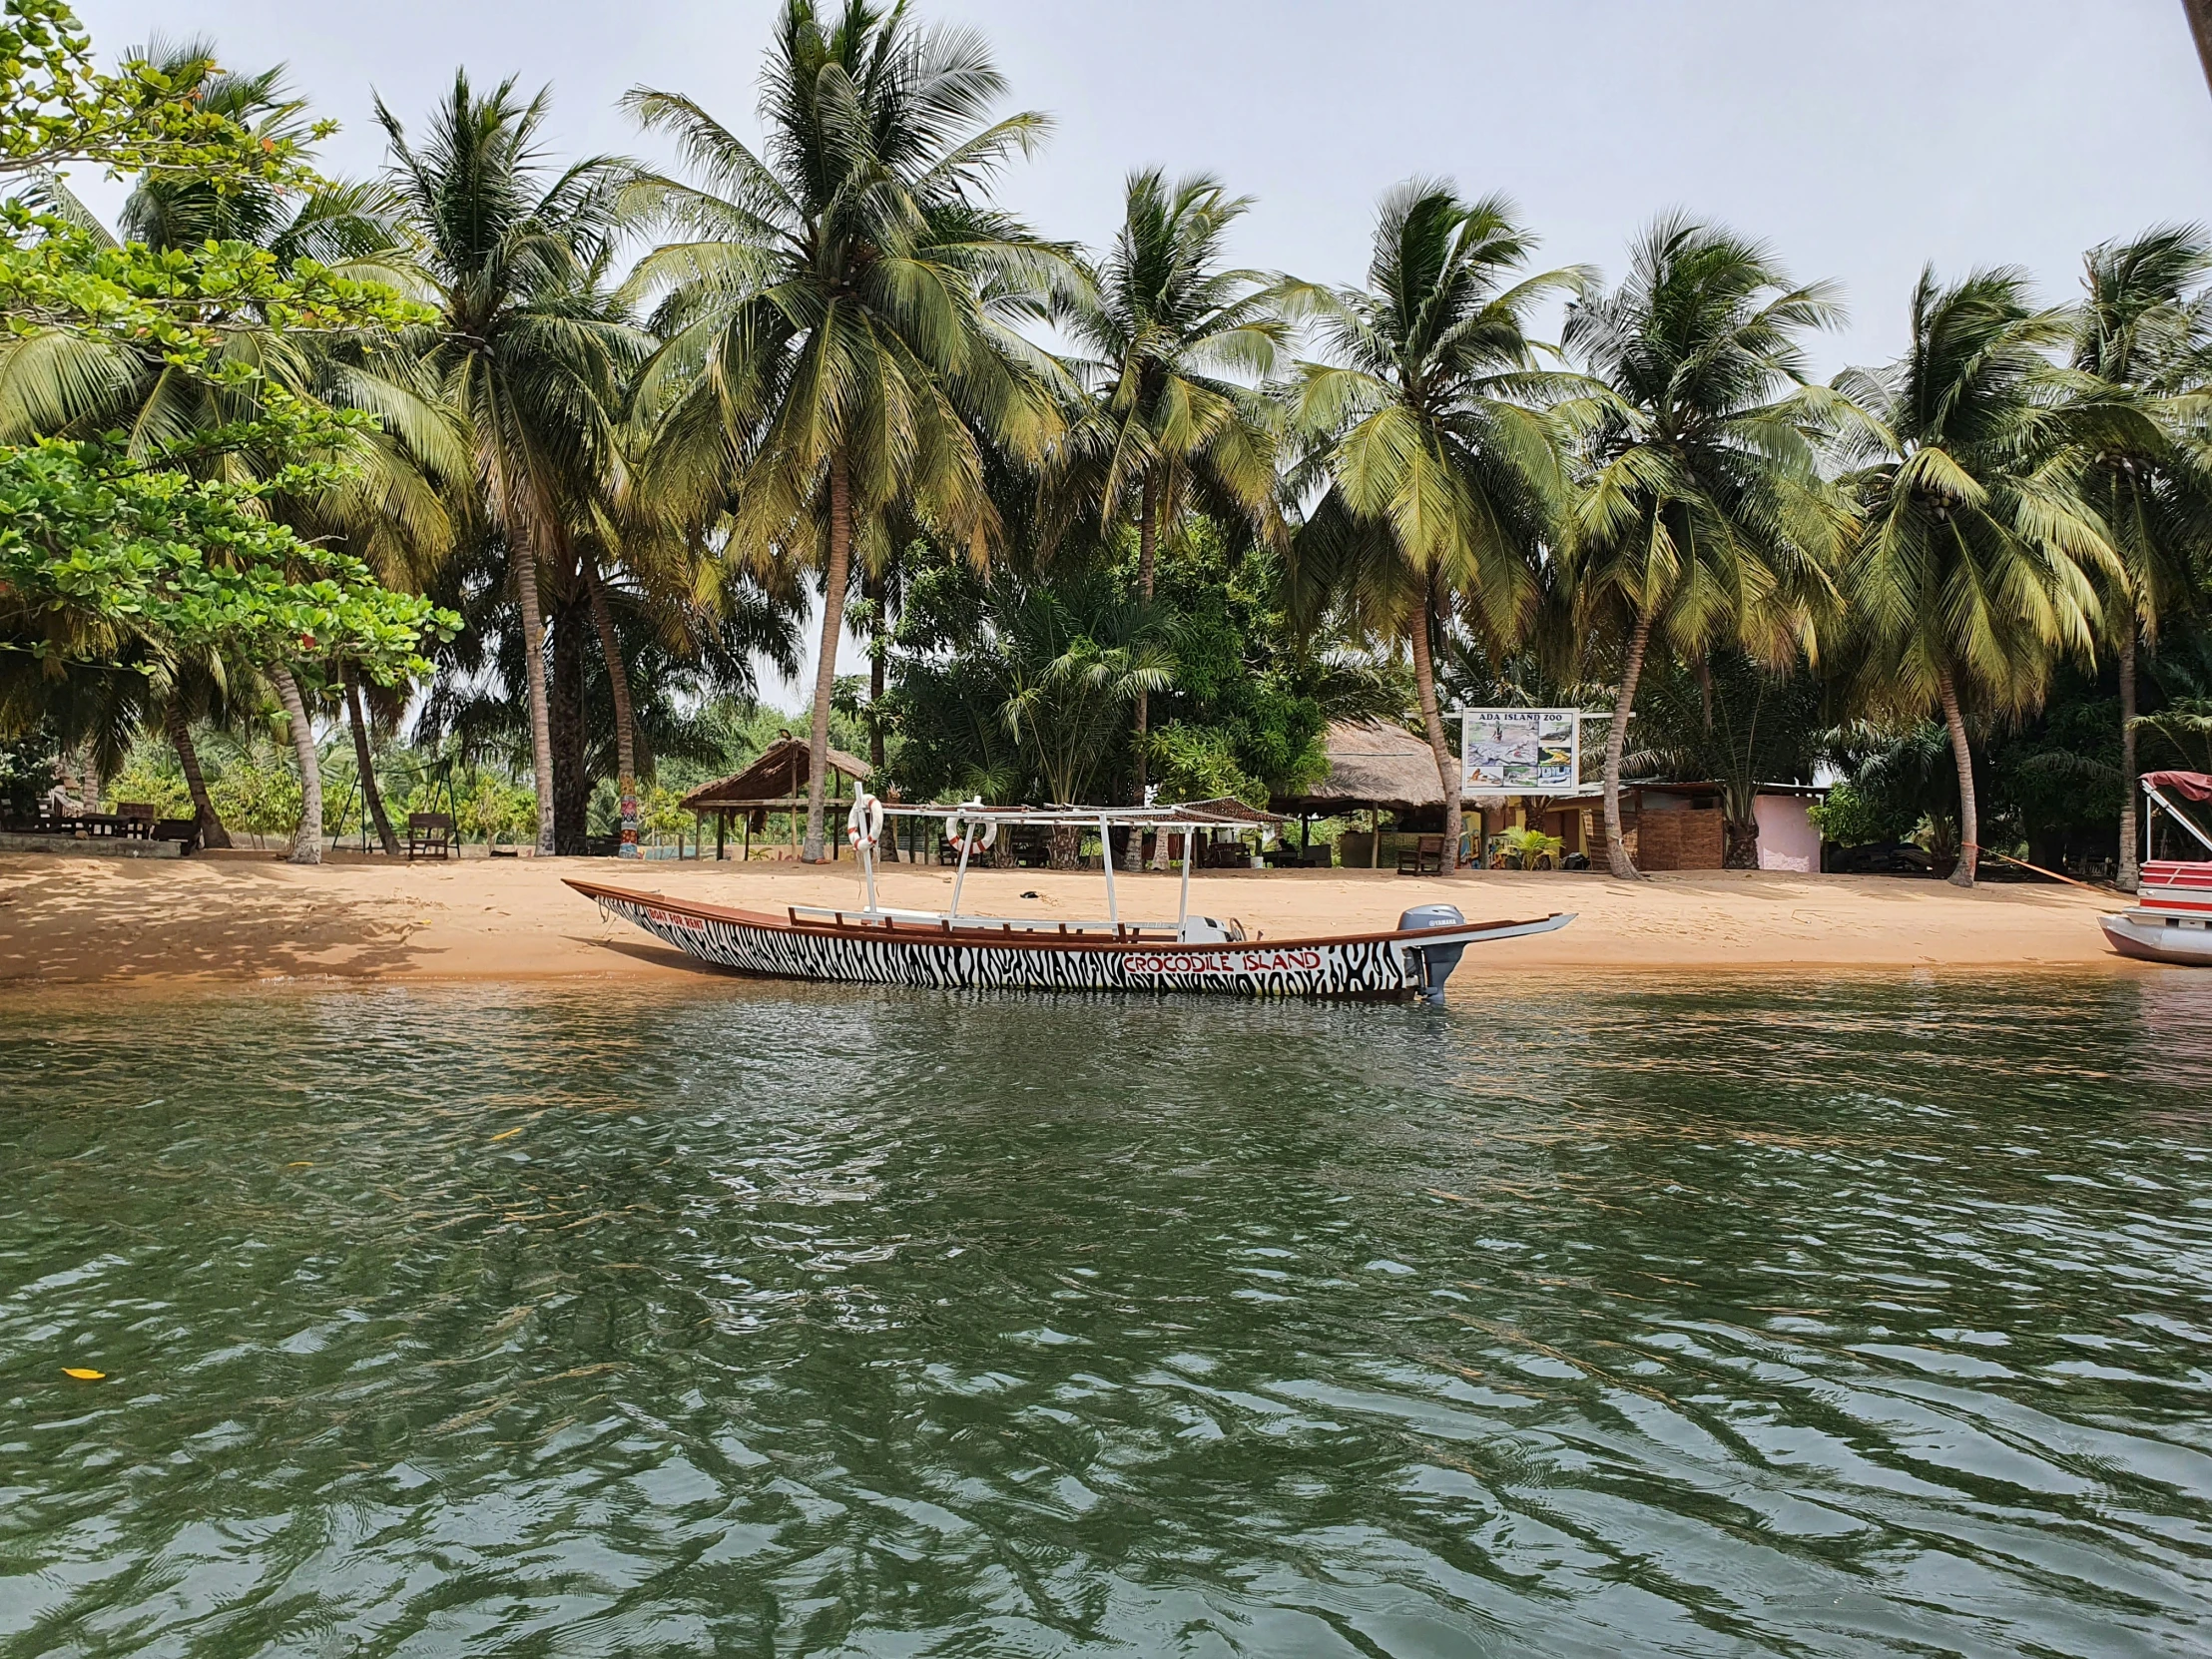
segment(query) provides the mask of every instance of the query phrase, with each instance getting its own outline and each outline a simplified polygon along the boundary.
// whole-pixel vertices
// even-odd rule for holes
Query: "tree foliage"
[[[331,483],[337,450],[366,417],[330,413],[270,389],[252,416],[139,449],[122,433],[35,437],[0,449],[0,619],[17,647],[46,662],[115,662],[128,639],[147,635],[167,654],[213,647],[306,659],[341,652],[384,679],[425,666],[419,646],[446,621],[425,604],[384,590],[356,557],[308,544],[268,515],[273,494]],[[36,0],[10,0],[0,32],[0,163],[24,185],[3,210],[12,236],[0,243],[0,295],[15,358],[48,339],[87,340],[159,357],[176,371],[238,389],[259,378],[251,362],[219,353],[227,333],[246,319],[267,331],[387,326],[417,314],[397,293],[341,276],[303,255],[283,265],[270,252],[235,240],[161,251],[109,242],[79,217],[36,209],[62,195],[49,170],[75,162],[159,178],[297,187],[310,180],[298,136],[259,136],[197,96],[211,66],[198,60],[165,71],[140,60],[102,76],[66,8]],[[252,450],[268,459],[258,478],[206,476],[211,460]]]

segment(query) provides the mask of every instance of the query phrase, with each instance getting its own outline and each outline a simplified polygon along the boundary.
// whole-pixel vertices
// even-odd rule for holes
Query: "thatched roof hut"
[[[680,807],[704,818],[710,815],[715,819],[717,859],[724,855],[730,826],[734,820],[744,825],[746,852],[750,856],[752,834],[766,829],[769,811],[794,813],[791,829],[795,847],[800,834],[797,813],[806,807],[811,774],[810,744],[785,735],[743,772],[706,784],[683,798]],[[829,776],[827,797],[837,798],[839,777],[858,785],[870,776],[869,764],[853,756],[830,747],[827,755]],[[830,837],[830,853],[834,856],[841,836]]]
[[[1281,813],[1293,816],[1331,817],[1357,810],[1381,810],[1404,813],[1442,809],[1445,796],[1434,758],[1426,742],[1397,727],[1372,722],[1339,721],[1331,724],[1323,742],[1330,762],[1327,775],[1301,795],[1275,797],[1270,804]]]
[[[703,785],[682,799],[682,809],[695,813],[748,814],[769,809],[784,810],[805,805],[811,777],[811,757],[808,742],[786,736],[773,744],[753,764],[740,773]],[[866,781],[872,770],[866,762],[831,747],[826,756],[830,772],[857,782]],[[834,775],[830,786],[832,794],[835,790]]]

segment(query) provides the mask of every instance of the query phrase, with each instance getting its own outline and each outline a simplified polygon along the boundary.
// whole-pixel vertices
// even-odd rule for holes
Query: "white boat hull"
[[[2133,911],[2103,915],[2099,919],[2108,940],[2116,951],[2131,958],[2189,965],[2212,965],[2212,920],[2139,908]]]

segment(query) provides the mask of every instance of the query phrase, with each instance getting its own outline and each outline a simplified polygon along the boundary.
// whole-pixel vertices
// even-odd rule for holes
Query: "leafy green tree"
[[[235,216],[200,214],[207,235],[189,248],[116,243],[92,222],[53,171],[71,162],[143,170],[139,199],[263,199],[316,187],[303,147],[325,129],[287,118],[274,131],[254,131],[236,101],[208,95],[228,84],[197,47],[158,64],[133,56],[120,77],[98,76],[65,8],[18,0],[0,27],[0,168],[21,181],[0,211],[15,235],[0,250],[0,300],[8,311],[0,410],[13,442],[0,451],[0,625],[32,660],[159,672],[177,657],[237,652],[289,681],[284,662],[347,655],[383,679],[420,666],[419,644],[442,623],[429,605],[385,592],[358,558],[303,541],[270,509],[287,494],[336,488],[345,450],[373,425],[369,417],[321,408],[268,377],[256,354],[231,349],[244,330],[279,345],[304,330],[390,326],[415,313],[388,287],[335,274],[304,247],[272,251],[233,235]],[[200,418],[122,435],[65,429],[92,407],[147,376],[174,383]]]
[[[603,655],[582,648],[596,630],[576,571],[545,583],[555,621],[547,675],[558,786],[557,846],[571,850],[590,830],[595,780],[611,780],[619,790],[623,757],[615,739],[627,727],[634,732],[633,778],[651,778],[670,762],[705,761],[701,780],[739,770],[716,717],[717,703],[754,697],[759,664],[765,661],[789,676],[799,668],[793,609],[785,597],[765,592],[741,569],[703,565],[715,586],[681,593],[637,573],[638,549],[626,545],[601,585],[630,702],[629,721],[616,720],[616,684]],[[506,552],[494,541],[468,546],[438,574],[432,592],[459,612],[465,626],[438,654],[440,673],[419,703],[414,731],[417,744],[455,740],[466,757],[531,770],[531,733],[528,706],[505,689],[523,684],[522,630]],[[617,556],[591,544],[579,553],[605,562]]]
[[[0,172],[18,176],[89,162],[123,173],[157,171],[189,176],[291,182],[306,174],[296,143],[326,136],[327,123],[298,136],[296,142],[269,142],[192,96],[206,66],[191,67],[182,74],[141,54],[129,55],[114,73],[102,73],[94,64],[90,41],[70,8],[56,0],[6,0],[0,20]]]
[[[990,622],[994,585],[955,558],[940,558],[915,570],[900,617],[890,637],[886,666],[887,688],[881,711],[895,726],[901,739],[888,780],[908,800],[976,799],[992,805],[1022,804],[1040,795],[999,713],[1010,691]]]
[[[1174,681],[1175,657],[1148,606],[1115,596],[1097,579],[1032,588],[1000,612],[1000,654],[1009,687],[1000,715],[1051,802],[1069,804],[1084,802],[1114,745],[1115,728],[1142,693],[1164,691]]]
[[[1831,752],[1846,769],[1846,779],[1820,820],[1825,836],[1848,844],[1925,835],[1931,856],[1938,867],[1955,861],[1959,855],[1960,796],[1951,740],[1941,720],[1920,720],[1888,731],[1861,724],[1845,730]]]
[[[1541,370],[1526,329],[1530,312],[1550,294],[1581,292],[1588,275],[1574,268],[1524,276],[1535,243],[1500,197],[1465,203],[1447,186],[1415,179],[1382,198],[1367,288],[1298,287],[1290,297],[1317,320],[1334,362],[1301,364],[1296,420],[1318,443],[1308,474],[1329,486],[1302,533],[1293,577],[1318,595],[1335,595],[1374,633],[1409,644],[1422,723],[1446,794],[1445,855],[1455,860],[1461,825],[1459,769],[1437,699],[1433,653],[1458,617],[1492,642],[1516,640],[1532,616],[1537,591],[1536,561],[1566,484],[1557,428],[1541,406],[1569,383]]]
[[[1140,601],[1153,599],[1158,548],[1195,513],[1279,545],[1286,534],[1279,503],[1274,412],[1256,386],[1273,375],[1290,326],[1278,307],[1277,284],[1262,273],[1222,266],[1226,236],[1251,205],[1203,174],[1169,185],[1160,169],[1146,169],[1126,181],[1124,220],[1109,254],[1096,269],[1079,264],[1057,297],[1055,316],[1075,349],[1067,360],[1086,395],[1064,439],[1052,449],[1045,472],[1048,525],[1076,517],[1094,520],[1102,540],[1133,524],[1138,548],[1136,587]],[[1149,695],[1140,688],[1135,701],[1135,801],[1145,791]]]
[[[2007,717],[2035,707],[2060,652],[2090,658],[2102,617],[2095,583],[2126,580],[2093,505],[2084,496],[2084,453],[2071,384],[2060,377],[2045,352],[2068,339],[2067,316],[2031,306],[2024,276],[2015,271],[1978,272],[1945,288],[1930,270],[1914,289],[1908,352],[1885,370],[1847,372],[1837,383],[1859,408],[1847,453],[1862,463],[1847,479],[1864,515],[1850,556],[1849,583],[1874,698],[1915,716],[1938,705],[1950,741],[1958,790],[1960,856],[1950,879],[1972,885],[1980,834],[1967,711]]]
[[[2202,286],[2212,270],[2212,245],[2197,227],[2165,227],[2123,244],[2103,244],[2085,257],[2084,298],[2074,312],[2072,367],[2094,381],[2082,392],[2101,406],[2081,493],[2101,521],[2118,565],[2107,588],[2105,623],[2118,656],[2121,798],[2118,884],[2131,892],[2138,884],[2136,762],[2138,645],[2155,650],[2163,617],[2194,604],[2212,567],[2212,457],[2204,450],[2205,420],[2201,387],[2212,341],[2212,318]]]
[[[312,543],[374,552],[379,578],[410,587],[424,557],[412,549],[442,545],[450,533],[437,491],[425,474],[424,451],[454,468],[446,423],[417,409],[406,384],[375,372],[383,350],[336,351],[362,340],[358,331],[276,331],[251,305],[202,319],[210,355],[185,360],[126,341],[48,328],[0,349],[0,416],[9,428],[90,437],[122,432],[125,453],[140,461],[192,443],[198,434],[256,420],[267,413],[273,392],[300,408],[350,408],[377,417],[348,429],[334,471],[308,491],[276,489],[264,497],[267,512]],[[354,282],[408,285],[413,270],[388,197],[379,187],[314,182],[295,192],[257,178],[214,180],[155,170],[139,177],[121,221],[134,246],[162,256],[226,242],[263,249],[281,271],[314,264]],[[270,144],[294,144],[307,121],[276,69],[250,76],[216,72],[211,49],[197,41],[162,54],[164,77]],[[304,863],[320,858],[318,752],[305,718],[294,730],[305,811],[293,856]],[[190,470],[237,483],[252,483],[268,466],[268,457],[240,443],[203,454]],[[313,690],[299,687],[286,654],[261,664],[279,700],[305,708]],[[203,812],[203,832],[219,844],[223,827]],[[358,675],[342,661],[330,679],[357,685]],[[98,229],[81,209],[79,223]]]
[[[949,561],[921,574],[900,624],[892,662],[890,699],[903,739],[895,777],[906,792],[924,799],[948,789],[998,803],[1083,804],[1110,792],[1128,761],[1127,713],[1140,688],[1158,697],[1174,685],[1178,658],[1160,611],[1125,591],[1110,572],[1094,569],[1044,580],[1002,571],[985,578]]]
[[[1058,256],[985,207],[984,190],[1009,157],[1030,150],[1046,123],[1033,113],[986,121],[1005,84],[976,35],[960,30],[917,31],[902,8],[885,11],[851,0],[827,19],[810,0],[788,0],[778,19],[761,100],[766,155],[757,155],[689,98],[640,88],[626,102],[647,127],[674,135],[698,185],[655,180],[638,201],[681,238],[641,262],[639,283],[665,295],[656,321],[667,340],[643,393],[662,420],[657,490],[719,524],[733,557],[766,567],[820,564],[824,579],[805,856],[822,857],[826,760],[838,649],[856,537],[883,534],[885,515],[899,508],[980,563],[1002,531],[985,482],[986,440],[1033,461],[1056,425],[1033,352],[1010,325],[1033,310]]]
[[[1163,800],[1194,801],[1230,795],[1264,808],[1275,795],[1296,795],[1328,769],[1322,738],[1329,720],[1339,713],[1367,713],[1372,682],[1328,651],[1304,650],[1282,602],[1282,556],[1270,549],[1236,551],[1236,538],[1224,538],[1202,519],[1188,527],[1163,573],[1155,605],[1175,651],[1175,681],[1158,702],[1164,721],[1149,744]],[[1386,707],[1401,714],[1404,699],[1393,686]]]
[[[1619,780],[1639,679],[1655,630],[1688,662],[1731,639],[1757,660],[1780,668],[1813,650],[1815,621],[1834,599],[1833,563],[1847,519],[1816,464],[1830,396],[1807,382],[1803,336],[1839,317],[1835,290],[1827,284],[1796,285],[1764,248],[1718,228],[1673,215],[1656,222],[1631,248],[1629,274],[1618,288],[1570,306],[1563,341],[1602,387],[1575,408],[1587,476],[1559,533],[1565,586],[1582,633],[1609,626],[1625,641],[1603,771],[1608,865],[1617,877],[1638,875],[1620,836]]]

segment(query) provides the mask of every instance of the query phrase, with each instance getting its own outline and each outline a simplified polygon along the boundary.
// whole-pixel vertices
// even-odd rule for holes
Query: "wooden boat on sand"
[[[2145,856],[2141,866],[2136,909],[2099,917],[2108,941],[2118,953],[2134,958],[2180,964],[2212,965],[2212,859],[2154,859],[2148,855],[2155,845],[2153,827],[2160,813],[2212,854],[2212,836],[2174,804],[2174,797],[2198,803],[2212,802],[2212,775],[2171,771],[2146,774],[2139,780],[2145,799]]]
[[[1451,905],[1422,905],[1403,913],[1395,927],[1365,932],[1283,938],[1247,937],[1241,925],[1189,913],[1190,878],[1196,832],[1239,821],[1194,808],[1098,809],[890,808],[864,794],[853,805],[846,831],[860,862],[866,902],[857,910],[792,905],[780,916],[575,879],[567,883],[603,909],[702,961],[747,974],[841,983],[929,986],[939,988],[1183,992],[1289,998],[1442,1002],[1444,983],[1467,946],[1558,929],[1573,915],[1469,922]],[[1184,833],[1181,904],[1175,920],[1129,920],[1120,914],[1111,855],[1103,858],[1108,914],[1103,920],[1067,921],[966,913],[960,903],[969,856],[991,844],[1000,829],[1041,824],[1063,833],[1096,830],[1107,848],[1115,826]],[[938,912],[883,908],[876,902],[873,855],[885,815],[941,818],[959,858],[949,910]]]

